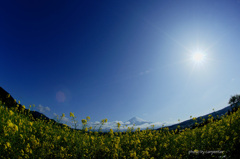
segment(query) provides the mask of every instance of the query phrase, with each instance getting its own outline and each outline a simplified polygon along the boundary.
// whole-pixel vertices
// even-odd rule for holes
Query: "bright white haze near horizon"
[[[190,118],[190,116],[196,117],[210,113],[228,106],[228,101],[231,95],[239,94],[238,83],[240,76],[239,71],[240,47],[239,43],[240,39],[240,1],[231,0],[227,1],[215,0],[211,1],[205,0],[161,1],[155,0],[153,1],[139,1],[77,2],[68,1],[19,3],[2,2],[1,11],[0,41],[2,42],[0,63],[1,73],[0,83],[3,88],[28,108],[32,104],[36,105],[35,109],[52,118],[65,112],[66,117],[62,121],[67,124],[71,124],[70,112],[74,113],[79,123],[89,115],[91,119],[89,125],[93,126],[107,118],[108,122],[102,129],[116,128],[116,123],[131,126],[128,120],[132,118],[149,121],[142,125],[137,125],[143,129],[154,124],[155,128],[176,123]]]

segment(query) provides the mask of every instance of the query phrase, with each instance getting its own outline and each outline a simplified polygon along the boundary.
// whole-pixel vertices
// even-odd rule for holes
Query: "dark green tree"
[[[231,98],[229,100],[229,104],[233,105],[234,104],[235,104],[237,100],[236,96],[231,96]]]
[[[240,102],[240,95],[236,94],[237,95],[231,96],[231,98],[229,100],[229,105],[230,103],[232,108],[234,104],[236,106],[237,103]]]

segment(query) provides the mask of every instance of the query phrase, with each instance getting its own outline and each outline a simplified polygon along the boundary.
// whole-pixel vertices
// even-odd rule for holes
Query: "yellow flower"
[[[93,127],[89,127],[89,130],[93,129],[91,128]]]
[[[157,151],[156,147],[154,146],[153,150],[154,152]]]
[[[222,142],[221,140],[219,143],[220,146],[224,144],[223,140]]]
[[[70,112],[70,117],[74,117],[74,113]]]
[[[15,125],[10,121],[12,120],[8,120],[7,123],[8,127],[13,127]]]
[[[136,157],[136,152],[135,151],[131,151],[130,153],[130,157]]]
[[[226,136],[226,140],[229,140],[229,136]]]
[[[118,122],[117,125],[118,128],[122,125]]]
[[[24,150],[22,148],[20,152],[23,157],[24,154]]]
[[[66,114],[62,113],[62,117],[65,117],[65,115]]]
[[[104,121],[106,124],[108,120],[106,119],[104,119]]]
[[[18,102],[20,105],[20,100]]]
[[[136,143],[140,144],[138,143],[140,143],[142,142],[138,139],[137,138]],[[156,142],[156,141],[155,140],[155,142]]]
[[[26,147],[29,148],[30,148],[30,144],[28,143]]]
[[[29,122],[29,125],[32,126],[33,124],[33,122]]]
[[[145,156],[149,156],[149,152],[147,151],[142,151],[142,155]]]
[[[90,117],[88,116],[86,118],[88,122],[90,119]]]
[[[165,149],[168,145],[167,143],[164,143],[164,144]]]
[[[198,152],[197,148],[196,150],[195,148],[194,152]]]
[[[110,129],[110,134],[113,134],[114,130],[113,132],[113,129]]]
[[[88,131],[88,130],[87,126],[84,131]]]
[[[27,152],[29,152],[29,147],[26,147],[25,150]]]
[[[11,144],[8,142],[6,142],[5,149],[10,148],[11,148]]]
[[[102,125],[105,121],[103,118],[101,121]]]
[[[61,151],[64,151],[65,150],[61,145]]]
[[[107,147],[105,147],[105,151],[108,152],[109,152],[109,148]]]
[[[8,133],[6,132],[3,134],[6,136],[8,136]]]
[[[86,125],[87,121],[86,119],[82,119],[82,124],[85,125]]]
[[[9,113],[11,117],[14,113],[11,109],[9,112]]]
[[[14,125],[13,129],[14,131],[18,131],[18,126],[16,125]]]

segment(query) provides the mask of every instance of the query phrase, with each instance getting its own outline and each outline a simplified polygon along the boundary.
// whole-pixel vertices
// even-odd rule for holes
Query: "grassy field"
[[[85,127],[82,131],[73,131],[67,126],[60,127],[52,122],[47,122],[42,120],[32,121],[30,116],[24,114],[15,107],[9,108],[0,101],[0,158],[40,158],[44,159],[49,158],[75,158],[79,159],[86,158],[156,158],[229,158],[237,158],[240,147],[240,109],[234,111],[227,115],[222,116],[219,120],[214,120],[213,117],[209,116],[208,123],[203,126],[192,129],[188,128],[177,132],[175,131],[170,131],[166,128],[159,130],[142,130],[138,129],[131,132],[130,130],[124,133],[120,132],[113,132],[111,129],[109,133],[103,134],[96,132],[92,132],[90,128]],[[82,120],[83,125],[86,125],[90,118],[90,116]],[[74,122],[74,115],[72,112],[70,115]],[[101,121],[103,125],[107,121],[106,119]]]

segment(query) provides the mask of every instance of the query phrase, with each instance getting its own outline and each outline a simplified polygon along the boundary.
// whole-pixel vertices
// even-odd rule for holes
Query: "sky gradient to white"
[[[118,121],[124,124],[133,117],[138,117],[152,122],[156,125],[169,124],[189,119],[191,115],[197,117],[225,107],[228,103],[230,96],[240,93],[238,83],[240,79],[239,69],[240,51],[240,0],[171,0],[161,0],[145,1],[141,0],[125,1],[112,1],[108,0],[100,1],[37,1],[0,1],[0,67],[1,71],[0,80],[0,85],[15,98],[28,108],[32,104],[36,104],[35,109],[52,118],[65,112],[66,121],[71,120],[69,115],[72,111],[79,122],[88,116],[93,124],[107,118],[110,125]],[[201,62],[194,61],[192,57],[195,53],[201,53],[205,57]]]

